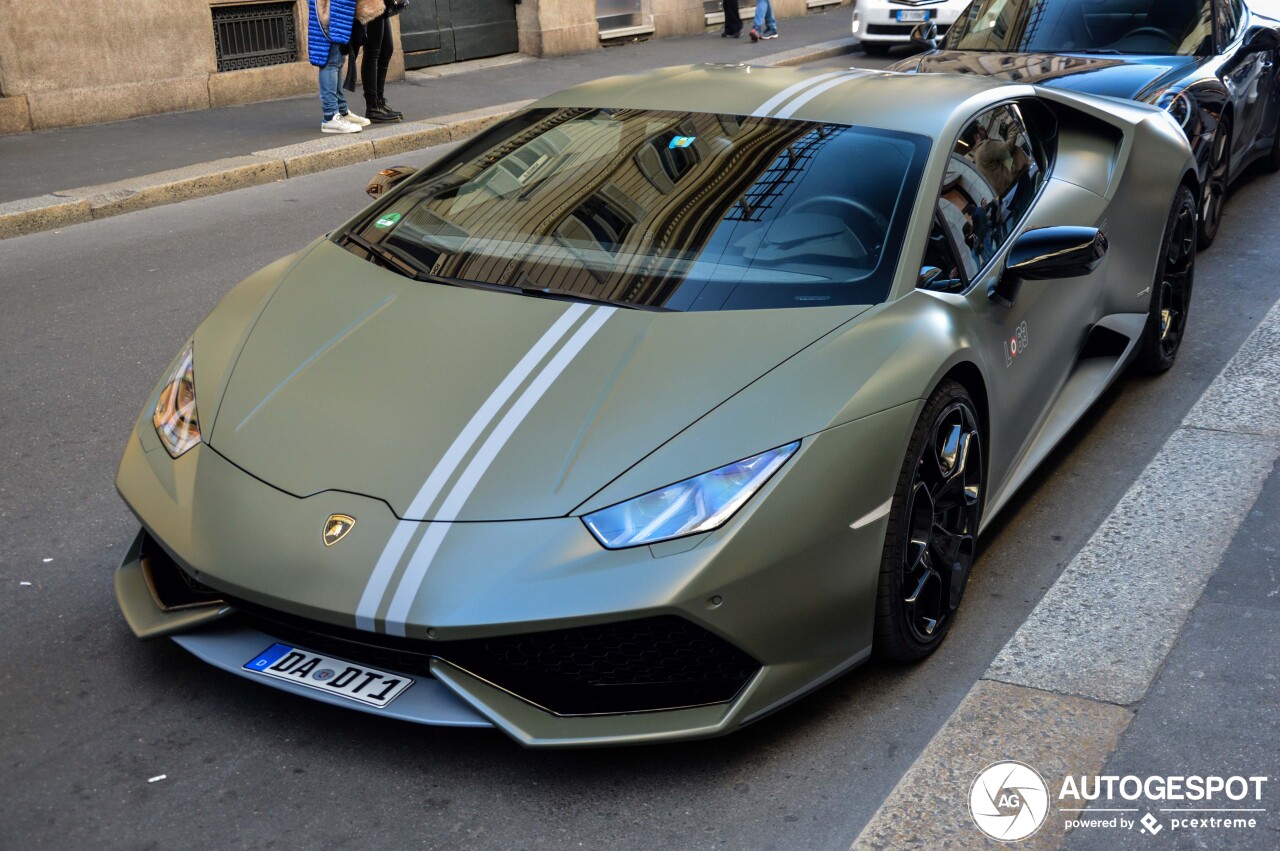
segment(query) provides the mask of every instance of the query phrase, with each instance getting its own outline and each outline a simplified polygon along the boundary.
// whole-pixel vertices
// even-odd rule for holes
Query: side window
[[[1043,165],[1030,143],[1025,123],[1015,105],[1004,105],[982,113],[963,130],[952,151],[938,202],[937,218],[959,255],[960,268],[966,280],[971,281],[992,260],[1025,217],[1045,176]]]
[[[1237,36],[1241,14],[1239,7],[1239,0],[1215,0],[1214,4],[1217,8],[1219,47],[1224,48],[1233,42]]]
[[[933,291],[959,293],[966,289],[965,277],[961,273],[961,263],[949,236],[939,219],[935,218],[929,237],[918,284],[920,288]]]

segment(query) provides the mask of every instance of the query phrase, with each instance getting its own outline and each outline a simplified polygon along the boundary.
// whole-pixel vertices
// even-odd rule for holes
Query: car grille
[[[678,616],[670,615],[586,627],[455,642],[437,642],[440,658],[558,715],[578,715],[652,711],[726,702],[734,698],[760,667],[759,663],[727,641]]]
[[[170,611],[214,604],[222,601],[222,595],[190,576],[177,563],[149,534],[143,542],[140,558],[144,577],[155,601],[163,610]]]
[[[591,626],[480,639],[437,641],[403,638],[342,627],[289,615],[241,600],[229,599],[241,621],[286,643],[370,666],[421,676],[430,676],[430,661],[438,658],[553,714],[569,716],[657,711],[727,702],[733,699],[760,668],[759,663],[725,640],[680,617],[670,615]]]
[[[867,24],[865,31],[867,35],[909,36],[916,25],[917,24]],[[938,24],[938,35],[944,35],[949,29],[949,25]]]

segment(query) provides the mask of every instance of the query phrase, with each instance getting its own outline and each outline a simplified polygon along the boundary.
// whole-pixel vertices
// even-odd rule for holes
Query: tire
[[[1151,301],[1135,365],[1138,371],[1150,374],[1166,372],[1174,363],[1184,335],[1194,281],[1196,253],[1196,202],[1191,190],[1184,185],[1179,187],[1166,224],[1156,274],[1152,286]]]
[[[1219,230],[1228,187],[1230,180],[1230,167],[1232,132],[1231,120],[1229,116],[1224,116],[1213,138],[1211,145],[1211,160],[1208,178],[1205,184],[1205,197],[1201,208],[1198,235],[1198,246],[1201,251],[1211,246]]]
[[[983,496],[982,429],[975,404],[963,385],[946,379],[932,392],[915,426],[891,504],[878,585],[873,650],[878,658],[900,662],[916,661],[930,655],[947,635],[972,567]]]
[[[866,56],[874,57],[882,57],[887,56],[892,46],[890,43],[878,42],[868,42],[862,41],[861,46]]]

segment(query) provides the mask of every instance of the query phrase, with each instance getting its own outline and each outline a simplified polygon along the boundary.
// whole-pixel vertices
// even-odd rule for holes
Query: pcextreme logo
[[[1168,829],[1169,835],[1189,831],[1207,835],[1257,829],[1268,810],[1262,805],[1265,786],[1271,779],[1265,776],[1188,775],[1161,776],[1067,775],[1059,786],[1056,803],[1064,830],[1133,830],[1153,838]],[[986,767],[975,778],[969,790],[968,808],[975,825],[988,837],[1003,842],[1017,842],[1033,836],[1048,820],[1051,801],[1048,785],[1038,771],[1019,761],[1002,761]]]

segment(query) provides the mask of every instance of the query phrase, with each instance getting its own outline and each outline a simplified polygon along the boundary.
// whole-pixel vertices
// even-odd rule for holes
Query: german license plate
[[[930,19],[931,10],[899,10],[897,13],[897,20],[904,23],[909,22],[924,22]]]
[[[413,684],[413,678],[386,672],[282,644],[275,643],[245,664],[243,669],[265,676],[293,683],[376,707],[384,707]]]

